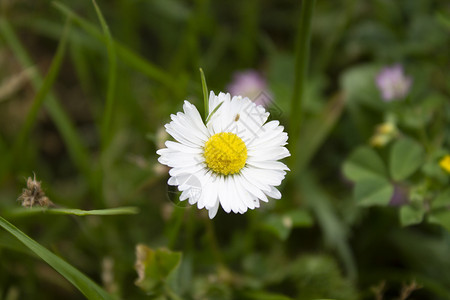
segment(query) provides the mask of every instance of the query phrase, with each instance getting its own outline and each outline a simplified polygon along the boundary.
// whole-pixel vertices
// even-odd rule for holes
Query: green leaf
[[[136,263],[135,267],[138,274],[138,278],[135,283],[135,284],[148,293],[154,293],[164,285],[167,279],[180,263],[181,259],[181,252],[174,252],[167,249],[161,249],[154,250],[144,245],[140,244],[136,246]]]
[[[313,220],[309,212],[303,209],[297,209],[282,215],[274,214],[269,215],[262,224],[262,228],[272,233],[282,240],[286,240],[290,233],[293,227],[308,227],[313,225]]]
[[[312,217],[308,211],[304,209],[297,209],[287,213],[284,218],[289,218],[292,223],[293,228],[294,227],[308,227],[312,226],[314,222]]]
[[[437,224],[443,227],[448,231],[450,232],[450,210],[445,210],[447,211],[440,211],[431,213],[428,218],[428,222],[430,223]]]
[[[107,293],[94,282],[78,270],[59,257],[54,254],[29,237],[2,217],[0,217],[0,226],[2,227],[20,241],[27,247],[46,262],[69,281],[89,299],[115,299]]]
[[[394,190],[393,186],[391,185],[389,181],[383,178],[370,178],[365,180],[357,181],[354,190],[354,195],[359,204],[364,206],[381,205],[387,205],[390,200]]]
[[[398,121],[403,127],[407,127],[414,130],[421,130],[431,122],[433,121],[435,116],[435,112],[445,105],[447,98],[439,93],[432,93],[428,95],[421,100],[420,104],[403,107],[402,108],[398,115]]]
[[[289,217],[284,218],[283,216],[275,214],[270,214],[266,219],[263,224],[261,224],[262,228],[263,228],[272,233],[276,236],[282,241],[286,240],[290,233],[292,228],[292,221]]]
[[[200,70],[201,79],[202,87],[204,102],[204,111],[205,121],[208,117],[209,111],[209,101],[208,90],[206,81],[204,73],[202,68],[198,69]]]
[[[354,281],[357,277],[357,269],[350,245],[349,245],[347,236],[348,230],[346,223],[341,220],[334,209],[332,203],[333,199],[328,195],[324,189],[320,186],[318,184],[313,177],[306,174],[306,176],[299,176],[298,179],[299,188],[306,203],[313,213],[321,230],[322,230],[325,242],[327,244],[335,249],[342,261],[348,275]]]
[[[340,84],[346,95],[350,103],[362,103],[377,109],[382,109],[386,103],[380,101],[379,93],[376,88],[375,83],[375,77],[380,68],[376,65],[370,64],[359,65],[345,71],[340,78]]]
[[[431,206],[432,209],[449,208],[450,208],[450,188],[448,188],[442,192],[432,201]]]
[[[447,186],[449,181],[449,177],[447,173],[440,167],[438,159],[433,159],[423,164],[421,171],[426,176],[436,180],[443,186]],[[445,151],[444,156],[446,153]]]
[[[362,180],[376,178],[387,178],[387,172],[384,164],[382,160],[376,152],[371,148],[367,146],[361,146],[355,150],[345,162],[343,166],[343,172],[346,177],[351,180],[356,182]]]
[[[424,217],[425,210],[421,207],[416,207],[412,205],[405,205],[400,208],[400,222],[402,226],[407,226],[421,223]]]
[[[87,216],[91,216],[95,215],[97,216],[114,215],[135,214],[139,213],[139,209],[136,207],[122,207],[105,209],[93,210],[68,209],[66,208],[51,208],[34,207],[30,208],[18,208],[11,210],[6,211],[5,214],[11,217],[19,217],[32,215],[39,214],[47,214],[68,215]]]
[[[117,68],[116,51],[114,41],[112,37],[108,26],[106,22],[100,9],[95,0],[92,0],[95,9],[102,28],[104,37],[106,42],[106,46],[108,55],[108,62],[109,66],[108,75],[108,81],[107,88],[106,103],[102,120],[101,131],[102,141],[102,145],[104,149],[108,141],[111,134],[110,126],[112,118],[113,110],[115,102],[115,94],[116,82]]]
[[[424,151],[422,146],[413,140],[408,138],[406,138],[397,141],[393,146],[390,153],[390,169],[391,175],[394,180],[399,181],[405,179],[409,176],[413,174],[422,164],[424,159]]]

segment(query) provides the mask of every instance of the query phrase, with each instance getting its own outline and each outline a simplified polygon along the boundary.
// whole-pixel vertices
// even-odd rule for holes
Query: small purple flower
[[[400,206],[404,205],[408,203],[408,191],[405,187],[398,185],[394,185],[394,190],[393,194],[389,203],[389,206]]]
[[[254,70],[245,70],[247,71],[237,72],[233,73],[233,78],[232,82],[228,86],[228,90],[232,96],[236,96],[240,95],[244,97],[247,97],[258,105],[268,106],[272,100],[271,93],[267,89],[267,83],[265,78],[258,72]]]
[[[387,102],[398,99],[403,99],[409,92],[412,82],[412,78],[408,76],[405,76],[403,68],[401,64],[397,64],[392,66],[383,68],[377,76],[376,83],[378,87],[382,94],[382,98]]]

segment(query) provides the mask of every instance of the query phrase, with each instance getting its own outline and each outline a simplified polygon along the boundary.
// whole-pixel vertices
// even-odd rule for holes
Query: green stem
[[[90,210],[86,210],[65,208],[56,208],[34,207],[26,208],[20,207],[22,208],[16,208],[4,211],[4,214],[12,218],[16,217],[25,217],[33,215],[47,214],[64,215],[89,216],[123,215],[134,214],[139,213],[139,209],[135,207],[121,207],[105,209]]]
[[[202,87],[204,102],[204,116],[205,120],[207,120],[209,112],[209,103],[208,90],[204,73],[202,68],[199,68],[201,79]]]
[[[175,248],[176,246],[177,239],[179,235],[180,230],[182,227],[183,221],[185,217],[185,215],[186,209],[181,209],[175,206],[173,214],[170,221],[170,225],[167,227],[168,243],[168,248],[171,249]]]
[[[302,0],[301,14],[299,23],[298,34],[296,40],[296,52],[295,73],[295,77],[290,116],[290,148],[292,157],[292,161],[291,165],[294,166],[296,161],[297,153],[297,146],[299,138],[300,129],[303,116],[302,115],[304,98],[305,82],[309,59],[310,39],[310,35],[312,19],[314,8],[315,0]]]
[[[238,47],[238,52],[240,60],[242,65],[246,66],[251,65],[252,61],[256,57],[255,55],[257,43],[258,29],[258,25],[260,13],[259,9],[261,5],[259,0],[248,0],[242,2],[240,12],[241,24],[240,29],[240,33],[237,38],[239,40]]]
[[[344,4],[345,8],[341,21],[338,23],[323,49],[322,53],[319,55],[318,68],[317,68],[319,73],[324,73],[329,64],[330,61],[333,57],[334,50],[347,32],[347,29],[351,23],[357,1],[358,0],[346,0]]]
[[[111,135],[111,123],[115,101],[116,72],[117,66],[115,45],[108,26],[106,22],[100,9],[95,0],[92,0],[95,9],[102,28],[103,34],[105,38],[107,51],[109,69],[108,76],[107,91],[105,107],[101,127],[101,138],[102,150],[104,151],[110,139]]]
[[[13,144],[12,151],[12,155],[16,155],[15,160],[19,159],[21,153],[28,138],[32,128],[35,122],[39,111],[54,83],[59,73],[61,64],[64,57],[67,41],[68,34],[70,30],[70,19],[68,19],[64,28],[63,33],[58,46],[57,51],[53,59],[47,75],[44,80],[37,93],[23,125]]]
[[[211,220],[205,218],[204,220],[206,228],[206,234],[210,244],[211,250],[216,262],[220,265],[224,265],[223,262],[222,253],[221,255],[220,249],[215,233],[214,226]]]
[[[182,300],[182,298],[177,295],[174,291],[172,291],[170,287],[166,285],[165,287],[165,291],[166,295],[170,298],[168,299],[177,300]]]

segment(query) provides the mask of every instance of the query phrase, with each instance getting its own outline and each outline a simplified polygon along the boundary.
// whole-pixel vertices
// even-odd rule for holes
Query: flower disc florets
[[[247,157],[247,149],[245,144],[240,137],[233,133],[227,132],[218,133],[210,137],[205,144],[205,149],[204,154],[206,163],[209,168],[218,174],[227,175],[238,173],[245,165]]]

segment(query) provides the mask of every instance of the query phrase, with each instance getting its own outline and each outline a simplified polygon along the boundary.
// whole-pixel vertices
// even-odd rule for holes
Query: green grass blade
[[[170,75],[140,56],[118,42],[113,41],[118,56],[126,63],[130,66],[141,72],[148,77],[161,83],[170,88],[175,88],[177,81]],[[107,43],[106,37],[92,24],[79,16],[62,3],[54,2],[54,6],[61,12],[66,15],[71,17],[74,21],[77,24],[88,33],[102,42]]]
[[[106,41],[106,45],[108,56],[108,61],[109,67],[107,89],[106,103],[101,126],[102,148],[105,148],[110,136],[110,126],[114,107],[115,97],[115,91],[117,71],[117,67],[116,54],[114,42],[107,24],[100,9],[95,0],[91,0],[94,6],[103,31],[103,34]]]
[[[68,34],[70,30],[70,20],[68,20],[64,30],[58,46],[57,51],[53,59],[47,75],[44,80],[36,95],[30,110],[27,115],[25,122],[20,131],[13,145],[14,145],[12,149],[14,155],[19,154],[21,149],[23,149],[26,140],[36,120],[37,115],[40,109],[52,87],[59,73],[62,61],[64,57],[67,41]]]
[[[200,72],[202,87],[204,102],[204,112],[205,120],[207,119],[209,111],[209,105],[208,90],[204,73],[202,68],[199,68]]]
[[[89,64],[86,59],[83,49],[78,41],[72,39],[70,47],[70,56],[79,80],[81,86],[84,91],[90,91],[93,81],[91,78],[90,68]]]
[[[6,211],[4,213],[10,217],[20,217],[39,214],[46,214],[65,215],[88,216],[100,216],[117,215],[138,214],[140,210],[136,207],[122,207],[105,209],[93,210],[70,209],[68,208],[44,208],[40,207],[26,208],[21,207]]]
[[[297,162],[296,166],[292,168],[292,173],[299,174],[306,167],[324,142],[335,126],[343,111],[346,103],[346,98],[341,92],[331,99],[320,113],[309,120],[305,120],[301,133],[299,142],[302,147],[302,151],[298,153]]]
[[[439,23],[446,27],[448,29],[450,29],[450,16],[448,14],[446,15],[442,12],[438,12],[436,15],[436,17]]]
[[[0,226],[2,227],[26,246],[63,276],[85,295],[89,299],[109,299],[113,300],[114,298],[106,292],[99,286],[85,275],[68,263],[29,237],[2,217],[0,217]]]
[[[223,102],[223,101],[219,103],[208,116],[205,122],[205,124],[209,124],[208,123],[210,119],[218,109],[222,106]]]
[[[49,92],[45,101],[44,99],[44,105],[62,136],[67,148],[68,152],[75,164],[89,181],[92,186],[95,186],[95,182],[93,182],[90,171],[91,167],[90,161],[88,153],[76,131],[74,126],[65,112],[53,94]],[[0,19],[0,31],[6,43],[11,49],[24,68],[27,68],[34,65],[30,57],[18,38],[8,21],[4,17]],[[32,83],[35,88],[38,89],[42,86],[43,80],[39,72],[34,72],[32,78]]]
[[[121,58],[125,62],[130,66],[134,68],[148,77],[148,78],[153,79],[161,83],[170,88],[176,88],[176,80],[156,66],[150,63],[146,59],[124,46],[117,42],[115,42],[117,53]]]
[[[291,108],[289,121],[290,137],[290,144],[291,160],[294,166],[296,164],[298,144],[300,129],[303,118],[303,104],[305,95],[304,91],[305,89],[307,69],[309,62],[309,54],[312,17],[314,10],[315,0],[307,0],[302,1],[301,10],[301,15],[299,21],[299,25],[298,34],[296,40],[296,51],[295,74],[295,78],[291,103]]]

